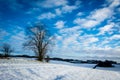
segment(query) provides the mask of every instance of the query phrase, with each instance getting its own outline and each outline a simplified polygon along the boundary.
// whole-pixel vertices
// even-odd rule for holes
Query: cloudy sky
[[[66,56],[77,57],[81,56],[94,57],[119,57],[120,59],[120,0],[0,0],[0,43],[6,42],[12,44],[12,45],[16,50],[17,54],[21,53],[25,53],[25,49],[22,49],[22,45],[25,40],[25,34],[24,29],[25,31],[26,26],[30,26],[31,24],[39,21],[42,22],[49,27],[49,29],[54,36],[56,36],[55,44],[52,51],[50,55],[59,56]]]

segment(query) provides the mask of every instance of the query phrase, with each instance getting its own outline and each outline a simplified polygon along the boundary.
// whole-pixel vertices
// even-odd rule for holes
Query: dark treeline
[[[76,63],[83,63],[96,64],[100,62],[104,62],[104,61],[98,60],[85,60],[87,61],[83,60],[73,59],[69,59],[57,58],[50,58],[50,60],[65,61],[65,62]],[[107,61],[113,64],[117,64],[117,62],[116,61],[106,60],[105,61]]]
[[[103,61],[100,60],[86,60],[85,62],[85,60],[71,59],[66,59],[55,57],[54,58],[46,57],[46,59],[50,60],[63,61],[73,63],[83,63],[96,64]],[[39,58],[37,56],[33,56],[25,55],[11,55],[7,56],[8,57],[18,57],[31,58]],[[113,64],[117,64],[117,62],[116,61],[106,60],[104,61],[108,61]],[[1,54],[0,53],[0,58],[2,58],[6,57],[5,55]]]
[[[32,58],[37,58],[37,56],[33,56],[25,55],[9,55],[6,57],[6,55],[2,54],[0,54],[0,58],[5,58],[15,57],[19,57]]]
[[[99,62],[103,62],[107,61],[111,63],[112,64],[117,64],[117,62],[116,61],[108,60],[103,61],[99,60],[85,60],[71,59],[66,59],[55,57],[51,58],[49,57],[44,58],[48,60],[62,61],[73,63],[77,63],[75,64],[81,63],[85,63],[94,64],[98,64]],[[38,58],[38,56],[34,56],[26,55],[11,55],[7,56],[7,57],[11,58],[9,57],[18,57],[31,58]],[[6,56],[5,55],[1,54],[0,53],[0,58],[5,58]]]

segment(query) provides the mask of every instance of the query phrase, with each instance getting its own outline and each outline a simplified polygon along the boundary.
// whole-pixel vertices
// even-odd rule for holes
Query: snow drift
[[[0,62],[0,80],[120,80],[120,72],[114,71],[101,70],[89,68],[80,67],[67,65],[51,63],[41,63],[37,61],[32,60],[16,59],[8,59],[10,60],[1,59]]]

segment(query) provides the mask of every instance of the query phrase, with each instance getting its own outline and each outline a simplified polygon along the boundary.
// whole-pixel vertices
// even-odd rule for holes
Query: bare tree
[[[51,45],[51,42],[53,38],[52,37],[50,33],[47,29],[45,25],[41,24],[37,24],[31,27],[27,28],[27,39],[28,39],[24,45],[24,47],[29,49],[33,50],[38,58],[39,61],[44,61],[44,60],[46,56],[46,54],[49,49],[49,45]]]
[[[9,57],[12,52],[14,51],[10,44],[6,43],[4,43],[0,48],[0,50],[3,54],[4,57]]]

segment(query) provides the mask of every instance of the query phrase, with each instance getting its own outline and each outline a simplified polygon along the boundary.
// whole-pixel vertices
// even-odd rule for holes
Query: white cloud
[[[99,25],[99,22],[95,20],[87,20],[81,25],[85,28],[90,28],[96,26],[98,23]]]
[[[82,45],[82,49],[83,47],[84,49],[92,47],[95,43],[99,41],[99,38],[98,38],[93,35],[89,35],[85,34],[87,35],[79,36],[79,40]],[[94,43],[94,44],[93,45],[93,43]]]
[[[110,38],[111,40],[116,39],[120,39],[120,34],[115,34],[117,35],[114,35]]]
[[[66,13],[70,13],[74,10],[78,8],[79,7],[66,5],[61,8],[59,8],[55,9],[55,13],[47,12],[49,13],[44,13],[39,16],[38,15],[38,19],[51,19],[56,17],[57,16],[61,16],[61,15]]]
[[[72,22],[79,25],[80,25],[84,28],[91,28],[96,26],[97,25],[98,25],[105,20],[111,17],[113,13],[112,10],[111,10],[108,8],[103,8],[101,9],[96,10],[92,12],[91,13],[91,14],[84,19],[77,18]],[[101,16],[102,16],[102,17],[101,18]]]
[[[14,40],[18,40],[22,41],[20,42],[25,41],[25,35],[23,31],[22,31],[18,33],[17,34],[12,36],[11,38]]]
[[[111,36],[106,36],[102,37],[100,41],[99,40],[99,44],[96,48],[100,47],[103,48],[107,46],[108,47],[110,47],[114,49],[114,48],[119,47],[120,43],[119,41],[116,42],[115,40],[120,40],[120,34],[115,34]]]
[[[84,28],[90,28],[95,27],[95,26],[100,24],[102,22],[108,19],[112,19],[113,16],[115,12],[114,11],[115,8],[120,5],[120,1],[118,0],[112,0],[110,1],[108,0],[108,4],[107,2],[108,7],[104,7],[99,9],[97,9],[91,12],[90,15],[83,19],[77,18],[72,22],[83,27]]]
[[[87,48],[92,45],[90,44],[92,43],[94,43],[100,40],[96,37],[93,36],[95,35],[83,35],[81,36],[82,33],[81,28],[80,26],[73,26],[75,27],[68,28],[64,28],[60,29],[58,35],[59,33],[61,34],[56,36],[58,36],[57,39],[57,43],[55,48],[58,52],[59,50],[63,53],[66,53],[66,54],[63,55],[67,55],[67,52],[68,53],[73,54],[74,53],[75,55],[76,51],[78,53],[82,51],[82,50]],[[59,45],[60,44],[62,45]]]
[[[81,34],[81,31],[79,29],[81,28],[79,26],[75,26],[70,28],[65,27],[67,28],[61,28],[56,36],[57,37],[57,41],[56,44],[57,42],[55,49],[55,51],[59,51],[59,49],[62,53],[66,52],[64,53],[68,52],[73,53],[80,48],[77,46],[80,45],[78,41],[76,40],[78,39],[80,34]],[[58,35],[59,34],[61,35]]]
[[[103,9],[99,9],[92,12],[91,14],[88,18],[90,17],[90,19],[94,19],[99,22],[101,22],[108,18],[109,18],[113,15],[113,11],[108,8],[101,8]]]
[[[80,32],[82,31],[78,29],[81,27],[77,26],[73,26],[75,27],[68,28],[64,28],[60,29],[58,34],[61,34],[59,35],[61,36],[58,35],[57,40],[57,44],[56,45],[62,44],[60,45],[62,46],[58,46],[57,49],[64,49],[64,51],[66,50],[70,50],[68,49],[73,50],[71,52],[78,50],[78,47],[75,47],[79,45],[79,42],[76,40],[79,38],[79,34],[80,36],[82,32]],[[55,49],[56,49],[56,48],[55,47]],[[76,49],[75,50],[75,48],[76,48]]]
[[[38,19],[49,19],[57,17],[56,16],[56,15],[50,12],[46,13],[44,13],[39,16]]]
[[[60,9],[58,8],[59,9],[55,9],[56,16],[57,15],[61,15],[62,13]]]
[[[58,21],[53,25],[57,26],[55,27],[59,29],[64,27],[65,25],[64,26],[65,22],[66,21]]]
[[[79,25],[83,28],[89,28],[93,27],[99,23],[95,20],[88,20],[90,19],[86,20],[88,19],[82,19],[78,18],[73,21],[74,23]]]
[[[80,49],[80,47],[84,48],[82,47],[85,46],[89,46],[89,44],[99,41],[99,39],[98,38],[93,36],[94,35],[85,35],[81,36],[82,32],[83,33],[80,26],[73,26],[75,27],[67,28],[63,28],[59,30],[59,32],[61,35],[62,36],[58,37],[59,39],[59,41],[60,39],[63,44],[62,45],[67,48],[68,46],[68,48],[72,48],[73,49],[71,50],[76,51],[77,48],[77,50]],[[75,49],[76,50],[72,50],[74,49]],[[80,46],[81,44],[82,46]],[[79,48],[78,47],[79,45]]]
[[[77,16],[80,16],[85,15],[81,12],[77,13]]]
[[[72,34],[77,33],[81,33],[80,28],[82,27],[78,26],[75,26],[73,27],[61,29],[60,32],[59,30],[60,34]]]
[[[72,47],[70,45],[72,44],[73,47],[73,45],[76,41],[76,35],[72,35],[74,36],[70,36],[64,39],[63,42],[63,47],[65,48]]]
[[[80,7],[81,3],[81,1],[80,0],[76,0],[75,5]]]
[[[21,42],[25,40],[24,37],[25,39],[25,33],[23,28],[19,26],[15,26],[15,27],[14,31],[13,29],[14,35],[12,33],[11,38],[11,40],[16,40],[21,41]]]
[[[38,19],[51,19],[56,17],[57,16],[61,16],[61,15],[66,13],[70,13],[74,10],[78,8],[76,6],[72,6],[66,5],[61,8],[59,8],[55,9],[55,13],[47,12],[49,13],[44,13],[39,16],[38,15]]]
[[[73,54],[73,55],[77,55],[77,53],[80,57],[83,53],[85,55],[83,56],[88,56],[95,57],[93,56],[103,57],[116,57],[120,54],[118,54],[120,51],[119,52],[117,47],[117,50],[115,47],[113,48],[109,45],[106,43],[109,43],[111,42],[110,39],[120,39],[120,35],[116,35],[111,37],[111,38],[108,37],[107,39],[105,36],[105,40],[103,37],[102,41],[97,37],[94,35],[90,35],[84,34],[86,35],[81,35],[80,30],[81,32],[81,28],[78,26],[74,26],[76,27],[68,28],[64,28],[59,31],[60,35],[58,35],[57,39],[57,43],[55,48],[54,48],[56,52],[57,55],[58,53],[58,55],[63,53],[64,55],[69,56]],[[106,44],[107,44],[108,45],[104,45]],[[100,44],[97,44],[98,43]],[[114,53],[114,56],[113,55]]]
[[[57,39],[57,43],[54,49],[55,49],[56,53],[59,54],[63,53],[64,55],[75,54],[76,56],[76,53],[80,55],[80,54],[94,56],[105,56],[109,57],[109,56],[113,57],[113,54],[115,54],[114,57],[118,56],[120,51],[118,51],[118,47],[117,49],[119,42],[118,44],[113,42],[113,44],[111,44],[114,39],[120,39],[119,35],[114,35],[110,37],[108,36],[104,36],[100,38],[98,36],[102,34],[105,34],[106,32],[110,34],[114,30],[113,27],[117,24],[110,22],[112,21],[107,21],[107,25],[103,26],[104,27],[99,28],[99,35],[91,35],[87,34],[85,34],[82,32],[82,28],[92,28],[102,23],[103,21],[111,19],[114,15],[114,8],[108,7],[112,4],[111,3],[106,7],[102,7],[104,8],[97,9],[91,12],[90,15],[89,15],[83,19],[84,18],[80,18],[81,15],[83,15],[80,11],[77,15],[77,17],[74,21],[74,23],[78,25],[71,27],[63,27],[64,23],[62,22],[58,24],[56,24],[56,26],[58,25],[59,30],[58,34],[56,34]],[[78,8],[79,7],[75,5],[71,6],[67,4],[66,5],[63,6],[56,9],[55,10],[55,14],[57,15],[61,15],[66,13],[70,13]],[[115,48],[114,45],[117,45]],[[65,7],[67,5],[66,9]]]
[[[30,8],[27,12],[26,10],[26,14],[35,14],[37,12],[41,12],[41,9],[40,8],[32,7],[34,8]]]
[[[1,40],[6,36],[9,34],[9,33],[2,29],[0,29],[0,40]]]
[[[42,15],[38,16],[38,19],[51,19],[56,17],[57,16],[61,16],[63,14],[70,13],[79,8],[78,4],[79,4],[81,3],[76,3],[73,5],[68,5],[68,2],[65,0],[58,0],[60,1],[56,0],[50,0],[52,1],[47,0],[45,2],[44,0],[42,4],[40,1],[39,5],[42,5],[44,3],[43,7],[46,8],[53,8],[54,12],[53,10],[53,14],[52,12],[44,13]],[[78,2],[80,1],[75,1]],[[57,7],[58,6],[60,7]],[[55,9],[54,10],[54,8],[55,8]]]
[[[62,40],[62,36],[61,36],[57,34],[55,34],[55,37],[57,41],[58,41]]]
[[[71,13],[72,12],[78,8],[78,6],[74,5],[72,6],[68,5],[64,5],[66,6],[63,6],[60,8],[55,9],[55,14],[58,16],[60,16],[67,13]]]
[[[77,0],[76,0],[74,5],[69,5],[67,4],[61,7],[61,9],[60,9],[62,13],[70,13],[79,8],[81,3],[81,1]]]
[[[115,24],[113,23],[106,25],[103,27],[102,26],[99,30],[101,31],[98,33],[98,35],[102,35],[106,33],[106,32],[111,33],[112,29],[113,28]]]
[[[90,37],[92,38],[88,38],[87,40],[84,41],[88,43],[93,43],[99,41],[99,39],[95,37]]]
[[[111,1],[111,3],[109,7],[112,8],[114,8],[120,5],[120,0],[107,0],[108,2]]]
[[[10,39],[9,40],[10,44],[15,48],[15,52],[18,53],[22,51],[22,54],[24,52],[23,49],[23,43],[26,41],[25,38],[26,37],[24,31],[20,31],[16,33],[17,34],[12,35]]]
[[[67,4],[61,7],[58,8],[56,9],[55,10],[56,15],[61,16],[62,14],[70,13],[77,9],[80,7],[77,5],[77,3],[74,4],[74,5],[69,5]],[[77,2],[77,1],[76,1]],[[79,3],[78,4],[79,4]]]
[[[72,22],[79,25],[87,21],[85,20],[87,19],[83,19],[77,18]]]
[[[67,5],[63,6],[61,10],[62,10],[63,13],[70,13],[74,10],[78,8],[77,6],[72,6]]]
[[[67,0],[43,0],[45,1],[40,2],[42,1],[38,1],[36,4],[39,6],[46,8],[52,8],[65,5],[68,3]]]

